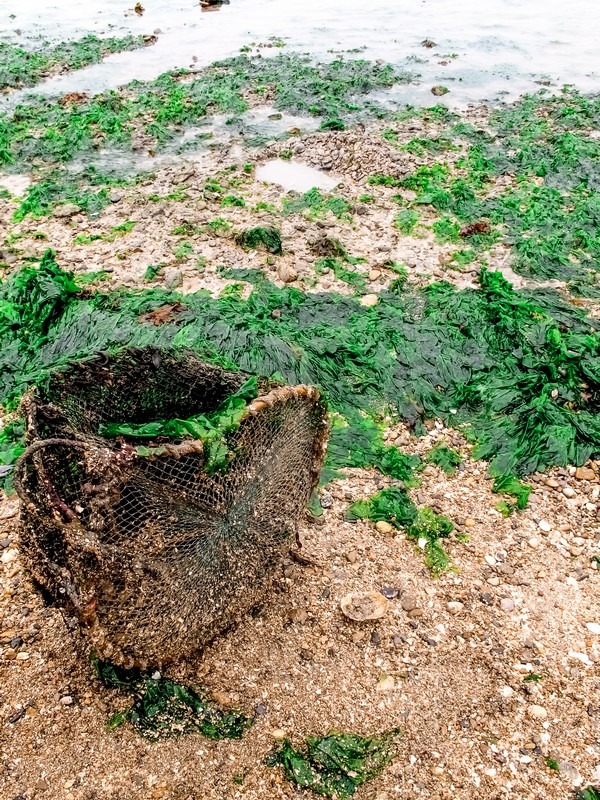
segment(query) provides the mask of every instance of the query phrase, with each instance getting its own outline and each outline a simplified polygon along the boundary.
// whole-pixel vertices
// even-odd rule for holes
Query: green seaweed
[[[236,236],[236,240],[239,245],[247,249],[263,249],[274,255],[281,255],[283,251],[282,244],[281,234],[279,230],[273,227],[268,227],[258,226],[253,228],[243,231]]]
[[[113,730],[128,721],[143,738],[154,740],[190,733],[199,733],[212,740],[228,739],[240,739],[252,723],[252,719],[237,711],[224,711],[202,694],[189,687],[149,673],[125,669],[93,657],[92,662],[99,680],[108,688],[118,689],[133,695],[133,704],[127,710],[114,714],[109,721],[109,727]]]
[[[434,446],[426,455],[426,461],[439,467],[448,475],[454,475],[458,466],[462,463],[462,458],[458,452],[440,443]]]
[[[283,210],[285,214],[299,213],[305,210],[309,211],[311,216],[315,218],[322,217],[329,211],[339,219],[349,218],[349,211],[350,207],[347,201],[342,198],[334,196],[324,197],[318,188],[313,188],[297,198],[293,199],[284,198],[283,203]]]
[[[578,791],[576,795],[576,800],[600,800],[600,787],[596,786],[590,786]]]
[[[65,42],[51,47],[43,44],[34,50],[27,50],[11,43],[0,43],[0,89],[12,88],[17,89],[34,86],[50,74],[75,70],[100,62],[109,54],[137,49],[148,44],[143,36],[128,35],[121,38],[113,37],[99,38],[91,33],[78,40]]]
[[[231,457],[227,439],[228,435],[239,428],[240,422],[246,413],[248,402],[256,398],[258,394],[258,383],[256,377],[251,377],[235,392],[228,397],[215,411],[196,415],[186,419],[158,420],[146,423],[114,422],[101,425],[98,432],[102,436],[110,438],[120,436],[136,439],[155,439],[159,437],[166,437],[176,440],[191,438],[202,441],[204,448],[204,464],[208,473],[223,471],[227,466]]]
[[[400,733],[398,728],[379,736],[365,737],[347,733],[331,732],[324,737],[308,736],[302,749],[297,751],[289,740],[285,740],[267,757],[267,764],[273,767],[278,766],[282,767],[286,778],[300,787],[309,789],[320,795],[341,800],[353,797],[358,787],[379,774],[394,757],[396,741]]]
[[[431,508],[426,507],[418,510],[403,487],[393,486],[377,493],[368,500],[362,500],[355,503],[349,508],[346,516],[350,519],[368,519],[374,521],[386,521],[398,529],[403,529],[409,537],[424,549],[426,563],[436,575],[448,569],[451,563],[449,558],[442,545],[441,540],[448,537],[455,528],[448,517],[436,514]]]

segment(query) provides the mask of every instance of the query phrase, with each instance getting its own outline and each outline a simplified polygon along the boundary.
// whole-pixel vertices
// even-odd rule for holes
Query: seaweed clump
[[[287,779],[303,788],[307,788],[320,795],[341,800],[353,797],[358,787],[379,774],[394,756],[396,740],[400,732],[398,728],[379,736],[365,737],[347,733],[332,732],[322,737],[308,736],[303,750],[296,750],[289,740],[285,740],[267,759],[268,766],[281,766]]]
[[[193,689],[165,678],[156,673],[152,674],[133,670],[126,670],[109,662],[93,658],[93,665],[100,681],[108,688],[118,689],[133,695],[133,703],[131,707],[112,716],[109,721],[109,727],[113,730],[128,721],[140,735],[148,739],[155,740],[190,733],[199,733],[210,739],[240,739],[252,723],[252,719],[237,711],[224,711],[204,696]]]
[[[283,252],[281,235],[280,231],[273,227],[266,227],[259,226],[246,230],[236,235],[236,240],[239,245],[247,249],[263,249],[274,255],[279,255]]]

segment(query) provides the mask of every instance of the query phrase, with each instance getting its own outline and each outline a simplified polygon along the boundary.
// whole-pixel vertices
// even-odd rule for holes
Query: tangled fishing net
[[[24,400],[29,446],[16,467],[15,486],[23,502],[21,544],[30,572],[48,595],[74,611],[99,656],[127,666],[159,664],[193,653],[262,599],[281,555],[291,544],[299,518],[319,477],[328,431],[326,410],[315,388],[282,386],[210,365],[191,353],[146,348],[125,350],[114,356],[99,355],[53,375]]]

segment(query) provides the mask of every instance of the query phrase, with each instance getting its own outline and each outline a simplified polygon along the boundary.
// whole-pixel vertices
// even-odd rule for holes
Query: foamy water
[[[3,0],[0,9],[1,38],[34,47],[43,39],[61,42],[92,31],[98,35],[149,34],[160,29],[155,46],[109,57],[101,64],[45,82],[43,92],[100,91],[137,79],[151,79],[168,69],[203,65],[237,54],[243,45],[268,42],[270,37],[283,37],[287,49],[305,52],[326,60],[343,51],[360,50],[348,56],[382,59],[422,73],[417,85],[399,87],[395,94],[407,102],[432,104],[431,86],[441,83],[450,89],[443,102],[460,107],[468,102],[512,98],[526,91],[538,89],[540,78],[548,78],[556,87],[568,82],[585,91],[600,90],[600,66],[596,52],[600,28],[600,5],[592,0],[468,0],[289,0],[233,0],[215,12],[204,13],[194,0],[141,0],[146,9],[142,17],[133,13],[134,0],[110,0],[53,0]],[[427,37],[437,44],[429,50],[419,44]],[[274,48],[260,50],[265,56],[279,51]]]

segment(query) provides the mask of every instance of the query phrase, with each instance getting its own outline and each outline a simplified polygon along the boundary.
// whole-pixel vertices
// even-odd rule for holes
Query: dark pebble
[[[487,592],[480,594],[480,598],[483,603],[487,605],[492,605],[494,599],[492,594]]]
[[[399,591],[397,588],[389,586],[383,586],[380,590],[381,594],[388,599],[394,599],[398,597]]]
[[[19,637],[15,637],[10,641],[10,645],[12,649],[16,649],[20,647],[23,643],[23,639]]]
[[[370,640],[372,644],[377,646],[381,644],[381,637],[378,631],[374,630],[371,634]]]
[[[5,549],[9,547],[11,543],[12,540],[10,538],[6,539],[0,540],[0,549]]]
[[[267,708],[265,704],[259,703],[255,708],[254,712],[256,717],[265,716],[267,713]]]

